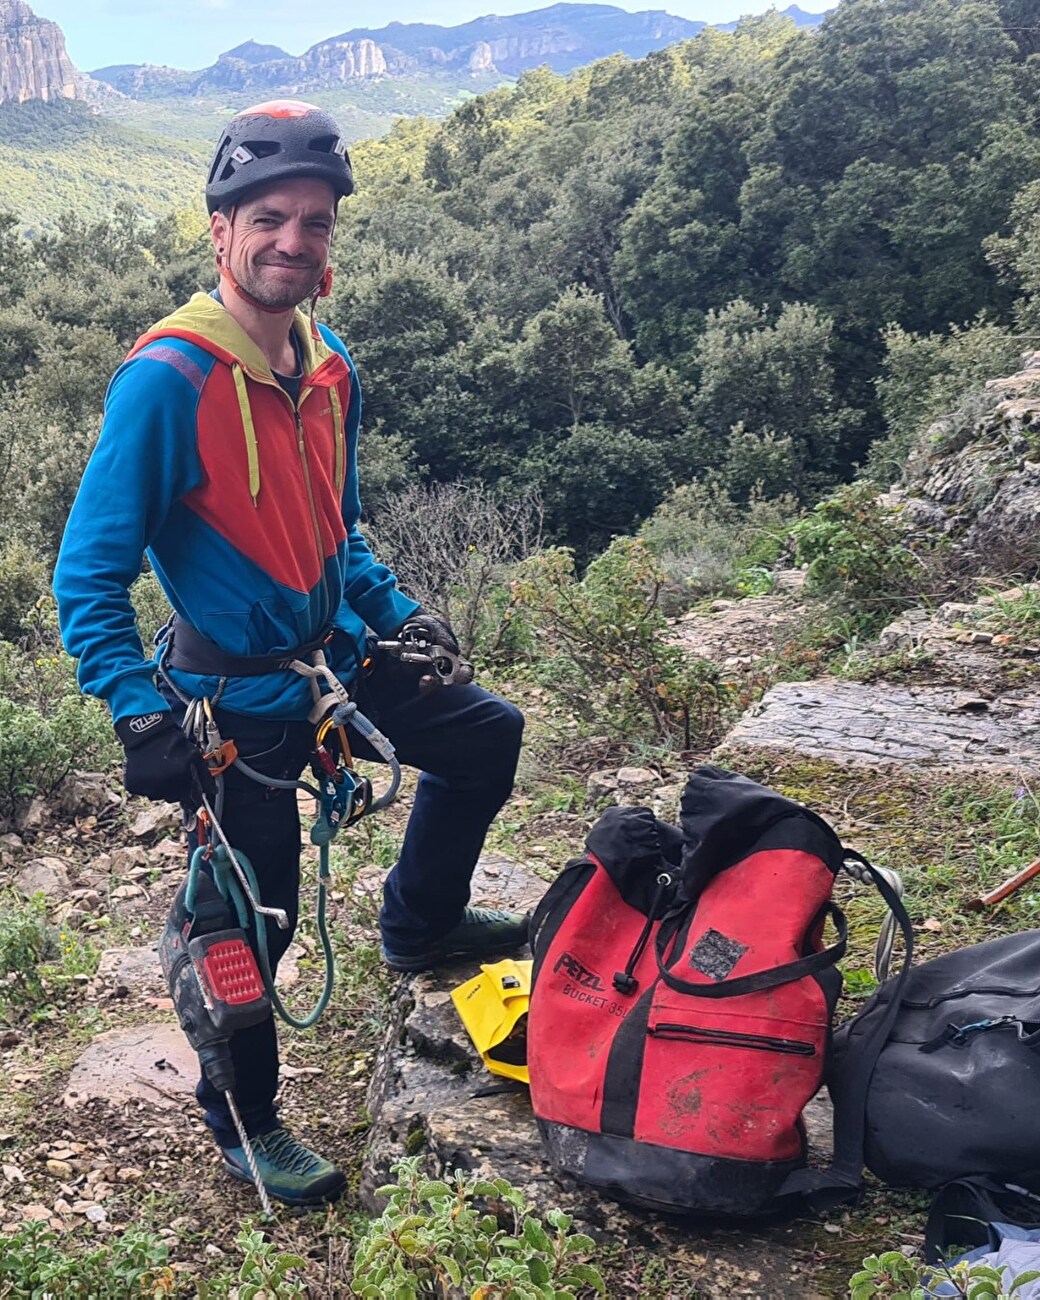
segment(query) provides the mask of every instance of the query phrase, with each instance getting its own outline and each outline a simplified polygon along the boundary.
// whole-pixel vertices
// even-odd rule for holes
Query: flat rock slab
[[[672,633],[675,639],[692,654],[709,660],[725,670],[747,668],[754,660],[771,653],[801,630],[805,619],[804,608],[788,593],[737,600],[718,600],[712,603],[710,610],[689,612],[676,621]],[[796,571],[784,575],[787,580],[783,585],[789,593],[799,586],[804,574]]]
[[[422,1153],[429,1173],[437,1177],[453,1167],[507,1179],[543,1211],[556,1205],[570,1212],[582,1227],[609,1241],[637,1243],[668,1252],[677,1280],[696,1281],[698,1294],[777,1296],[814,1294],[805,1288],[813,1270],[813,1248],[806,1234],[821,1236],[819,1225],[788,1223],[771,1227],[713,1228],[626,1209],[586,1187],[556,1179],[546,1161],[526,1089],[485,1071],[451,1003],[450,990],[479,971],[476,963],[402,979],[392,1000],[386,1038],[377,1060],[367,1102],[372,1124],[362,1170],[360,1193],[363,1204],[374,1214],[382,1209],[376,1190],[391,1180],[390,1167],[405,1155]],[[482,901],[499,902],[483,893],[487,886],[507,877],[513,892],[509,904],[517,907],[540,896],[545,884],[512,862],[501,876],[484,877],[480,887]],[[817,1163],[825,1163],[830,1149],[831,1109],[824,1098],[817,1098],[805,1113],[811,1149]]]
[[[73,1067],[63,1101],[64,1105],[74,1108],[93,1098],[102,1098],[115,1105],[135,1097],[164,1108],[179,1107],[184,1100],[193,1098],[199,1070],[198,1060],[177,1023],[164,1022],[108,1031],[95,1038]]]
[[[897,762],[941,766],[981,766],[1015,770],[1040,764],[1040,693],[1033,691],[1008,692],[989,701],[954,689],[910,688],[877,683],[866,684],[830,679],[801,683],[783,683],[772,688],[754,708],[748,711],[726,738],[725,747],[775,749],[844,762],[872,764]]]

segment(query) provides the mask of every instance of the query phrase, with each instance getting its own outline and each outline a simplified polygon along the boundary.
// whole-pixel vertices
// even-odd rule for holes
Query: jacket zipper
[[[294,406],[294,415],[296,430],[298,451],[301,461],[311,517],[313,534],[318,562],[321,587],[325,608],[322,622],[326,621],[330,614],[325,572],[325,564],[315,499],[305,443],[302,416],[298,408]]]
[[[727,1046],[805,1056],[815,1055],[817,1049],[813,1043],[797,1040],[716,1029],[708,1029],[678,1024],[662,1023],[650,1028],[648,1032],[650,1036],[665,1039],[690,1041],[715,1046]]]

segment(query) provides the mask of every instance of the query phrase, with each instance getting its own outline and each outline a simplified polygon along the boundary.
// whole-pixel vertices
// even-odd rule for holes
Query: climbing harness
[[[224,1094],[265,1214],[271,1214],[270,1201],[234,1097],[234,1070],[229,1044],[234,1033],[276,1012],[291,1027],[304,1030],[316,1024],[330,1001],[334,980],[334,959],[326,914],[330,880],[330,846],[342,828],[388,806],[397,795],[402,775],[393,745],[363,713],[329,665],[325,649],[332,635],[329,631],[287,653],[255,656],[231,655],[174,616],[166,630],[158,667],[162,680],[185,707],[182,729],[201,751],[217,789],[212,801],[201,791],[189,827],[198,837],[186,880],[174,902],[159,950],[180,1021],[210,1080]],[[309,840],[318,850],[316,924],[324,960],[324,977],[318,999],[306,1016],[290,1012],[275,987],[267,937],[268,919],[284,932],[291,926],[286,911],[263,904],[256,875],[248,856],[232,845],[222,825],[226,773],[233,768],[265,787],[308,793],[317,803]],[[215,713],[229,678],[290,670],[309,680],[312,698],[308,721],[315,727],[311,764],[316,783],[276,778],[254,769],[240,754],[234,739],[222,736]],[[472,668],[451,649],[433,642],[424,626],[406,623],[395,640],[377,642],[379,649],[403,663],[422,668],[441,685],[472,680]],[[371,782],[355,770],[348,735],[352,728],[390,768],[390,785],[376,798]],[[170,668],[219,678],[212,696],[198,699],[184,695],[172,680]],[[251,927],[255,935],[255,955],[247,937]],[[363,671],[372,665],[367,659],[358,666]]]

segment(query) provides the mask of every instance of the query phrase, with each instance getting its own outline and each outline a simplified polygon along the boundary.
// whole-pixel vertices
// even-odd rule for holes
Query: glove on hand
[[[456,636],[447,621],[436,615],[420,609],[406,620],[402,626],[415,626],[421,628],[432,644],[442,646],[456,655],[460,655],[460,647]]]
[[[116,733],[126,752],[124,784],[128,792],[159,801],[178,802],[193,808],[200,803],[200,791],[212,801],[216,792],[215,782],[199,750],[190,742],[169,712],[157,712],[153,714],[122,718],[115,725]]]
[[[419,628],[432,645],[442,647],[458,658],[458,663],[453,684],[467,684],[473,681],[473,669],[471,664],[461,658],[461,652],[459,643],[449,623],[437,615],[420,609],[406,620],[402,627]],[[436,673],[425,673],[420,680],[420,688],[428,689],[445,684]]]

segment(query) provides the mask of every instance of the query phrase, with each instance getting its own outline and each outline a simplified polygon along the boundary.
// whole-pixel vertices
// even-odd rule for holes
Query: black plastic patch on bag
[[[747,950],[746,946],[713,929],[708,929],[689,953],[689,963],[692,968],[716,981],[721,981],[728,977],[740,959]]]

